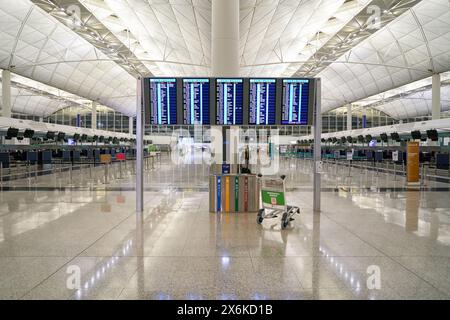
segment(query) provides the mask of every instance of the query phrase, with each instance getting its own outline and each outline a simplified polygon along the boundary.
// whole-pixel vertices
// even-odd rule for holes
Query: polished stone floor
[[[174,164],[166,158],[145,172],[145,212],[138,217],[134,211],[135,202],[134,179],[130,164],[122,167],[123,179],[119,179],[119,167],[109,168],[109,184],[103,184],[104,168],[95,168],[90,176],[87,169],[65,173],[3,183],[0,197],[0,299],[448,299],[450,295],[450,202],[448,184],[430,181],[420,190],[406,190],[403,177],[355,169],[350,172],[344,167],[325,166],[322,184],[322,214],[312,214],[311,162],[304,160],[282,161],[280,172],[287,174],[288,201],[301,208],[301,213],[287,230],[281,231],[278,219],[266,221],[260,226],[256,224],[255,214],[215,214],[208,211],[207,165],[182,162]],[[79,271],[79,289],[74,288]]]

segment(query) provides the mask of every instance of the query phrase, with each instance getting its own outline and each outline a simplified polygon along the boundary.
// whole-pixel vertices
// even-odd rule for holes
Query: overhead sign
[[[171,77],[150,77],[143,80],[143,88],[144,117],[146,125],[284,125],[312,125],[315,88],[314,90],[315,79],[311,78],[225,78],[203,77],[194,78],[190,77],[183,78]]]
[[[216,79],[216,124],[223,125],[239,125],[243,124],[243,79],[237,79],[232,78],[228,79]]]
[[[149,82],[150,84],[150,100],[151,124],[164,125],[177,124],[177,80],[174,78],[150,78]]]
[[[249,125],[274,125],[276,120],[276,79],[250,79],[250,91],[249,95],[250,99],[249,108]]]
[[[283,79],[283,94],[282,113],[281,124],[292,125],[307,125],[309,121],[309,101],[310,79]]]
[[[210,124],[210,78],[191,78],[189,79],[183,79],[183,118],[184,124]]]

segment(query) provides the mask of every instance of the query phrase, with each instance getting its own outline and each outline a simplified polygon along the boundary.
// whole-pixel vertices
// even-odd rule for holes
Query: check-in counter
[[[259,183],[256,175],[246,174],[211,174],[209,180],[209,208],[210,212],[257,212],[259,208]]]

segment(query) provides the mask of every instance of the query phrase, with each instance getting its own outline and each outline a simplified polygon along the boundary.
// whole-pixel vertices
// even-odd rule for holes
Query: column
[[[2,70],[2,116],[10,118],[11,116],[11,74],[9,70]]]
[[[433,74],[432,77],[432,120],[440,119],[441,105],[441,96],[440,98],[441,92],[441,83],[440,74]]]
[[[39,122],[44,122],[44,118],[43,117],[39,117]]]
[[[347,106],[347,130],[352,130],[352,106],[353,105],[349,104]]]
[[[134,119],[131,115],[129,118],[129,134],[133,134],[134,128]]]
[[[212,72],[212,76],[221,76],[234,77],[239,76],[239,0],[212,0]]]
[[[92,106],[91,117],[91,128],[93,129],[97,129],[97,104],[94,100],[91,105]]]

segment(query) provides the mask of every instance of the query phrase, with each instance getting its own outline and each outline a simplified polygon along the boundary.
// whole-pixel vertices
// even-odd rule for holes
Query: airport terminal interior
[[[89,300],[335,300],[448,300],[450,291],[450,1],[441,0],[0,0],[0,74],[1,78],[0,123],[0,299]]]

